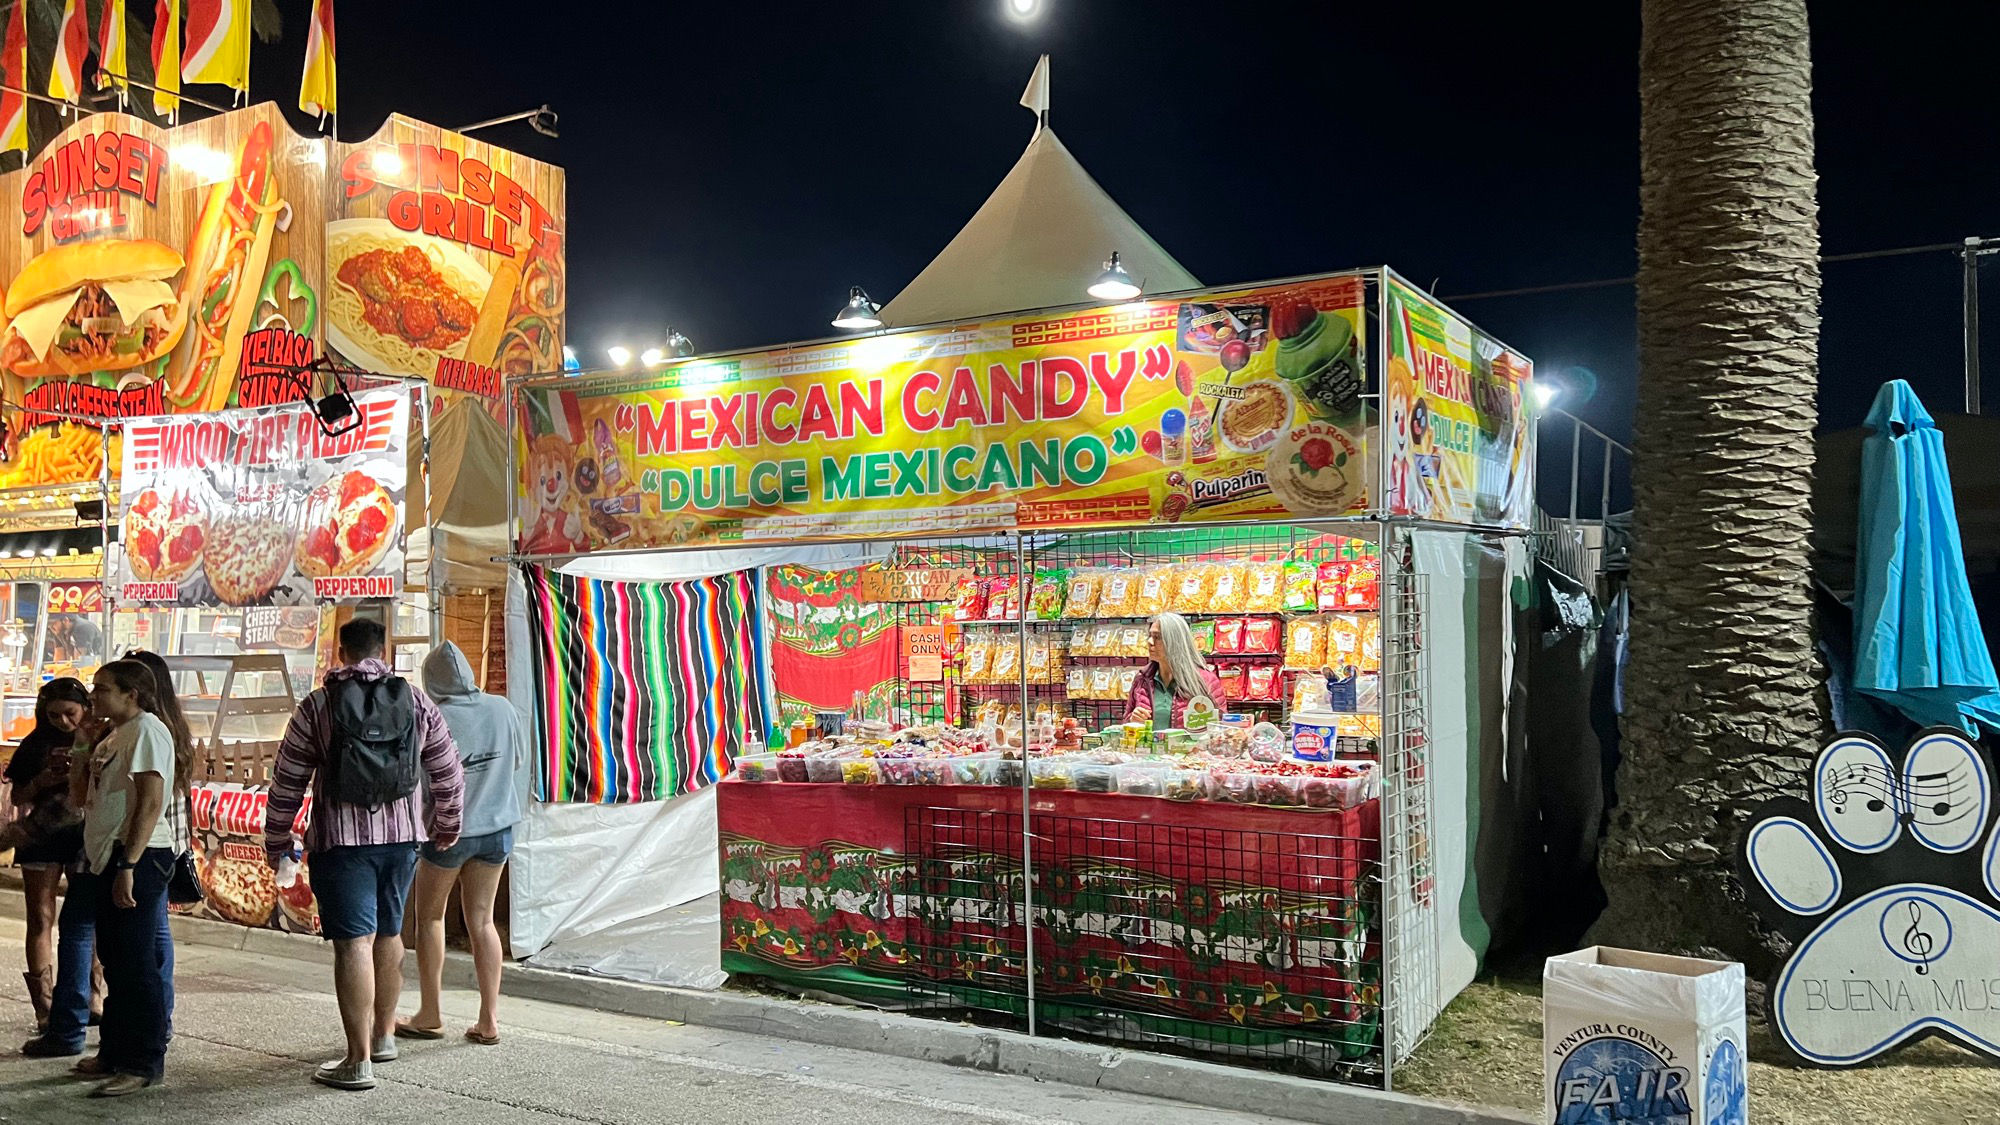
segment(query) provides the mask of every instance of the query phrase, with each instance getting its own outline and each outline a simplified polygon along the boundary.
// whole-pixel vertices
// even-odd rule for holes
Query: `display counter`
[[[1364,882],[1379,860],[1377,801],[1342,810],[1283,809],[1074,792],[1037,792],[1032,799],[1035,947],[1034,983],[1042,1020],[1102,1018],[1111,1007],[1140,1022],[1197,1022],[1302,1037],[1354,1057],[1375,1046],[1378,995],[1375,906]],[[717,793],[721,843],[723,967],[793,986],[863,995],[882,1003],[991,1009],[999,1002],[1025,1003],[1025,916],[1020,909],[1022,834],[1019,814],[997,810],[989,787],[753,784],[731,779]]]

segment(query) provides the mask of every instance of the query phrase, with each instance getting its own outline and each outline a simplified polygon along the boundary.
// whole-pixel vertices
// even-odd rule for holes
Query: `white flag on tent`
[[[1036,68],[1020,100],[1020,104],[1036,113],[1040,117],[1049,111],[1050,57],[1046,54],[1041,56]]]

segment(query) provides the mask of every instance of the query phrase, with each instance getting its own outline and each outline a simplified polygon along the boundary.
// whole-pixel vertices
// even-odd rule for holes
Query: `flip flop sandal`
[[[464,1038],[470,1042],[484,1046],[497,1046],[500,1041],[498,1035],[486,1036],[478,1034],[469,1029],[464,1034]]]
[[[399,1020],[393,1033],[396,1038],[427,1041],[440,1040],[444,1037],[442,1028],[423,1028]]]

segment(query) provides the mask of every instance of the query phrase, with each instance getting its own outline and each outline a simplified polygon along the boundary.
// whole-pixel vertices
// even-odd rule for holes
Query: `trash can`
[[[1743,965],[1598,946],[1547,959],[1544,976],[1545,1120],[1553,1125],[1607,1125],[1612,1122],[1645,1122],[1654,1125],[1747,1125],[1745,981]]]

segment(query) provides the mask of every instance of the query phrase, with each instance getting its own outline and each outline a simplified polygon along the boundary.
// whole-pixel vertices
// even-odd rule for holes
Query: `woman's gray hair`
[[[1177,698],[1188,699],[1207,694],[1207,688],[1200,674],[1206,667],[1195,647],[1194,639],[1188,621],[1179,613],[1158,614],[1152,620],[1159,633],[1163,658],[1159,675]]]

